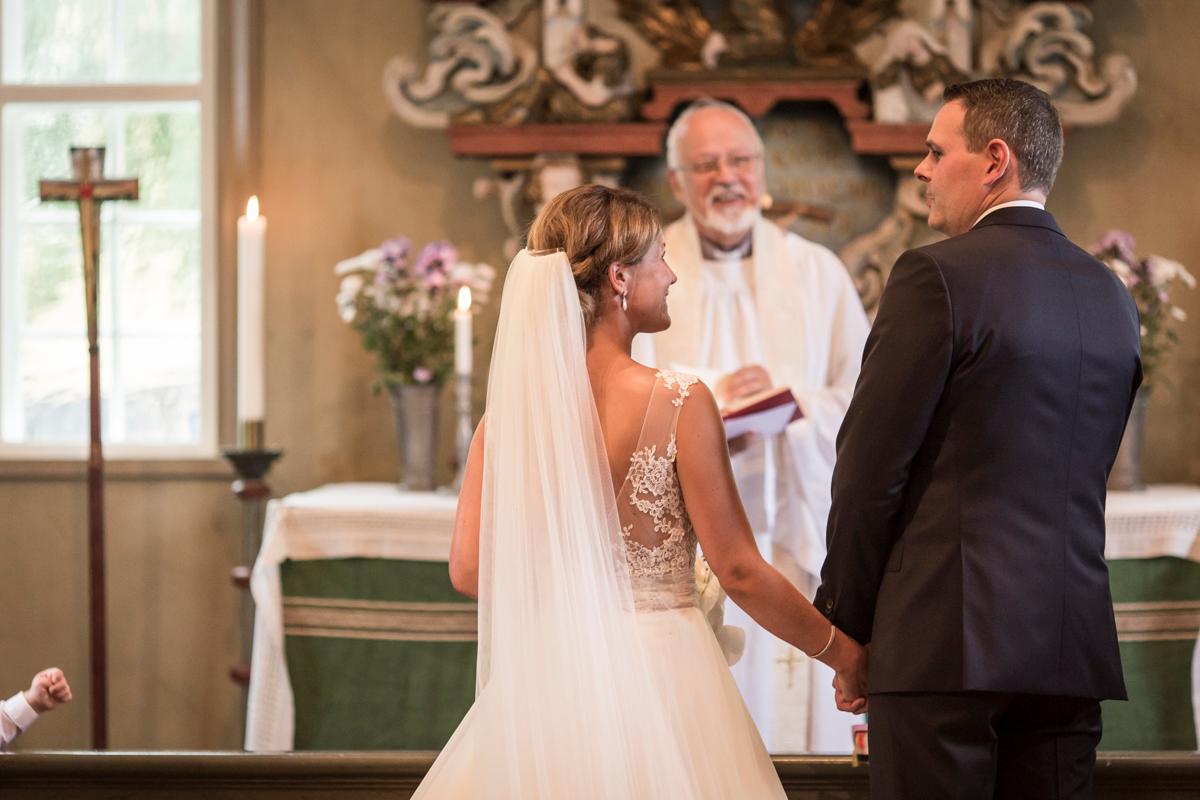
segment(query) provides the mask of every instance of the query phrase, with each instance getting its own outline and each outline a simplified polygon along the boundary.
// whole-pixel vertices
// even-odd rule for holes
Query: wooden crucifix
[[[103,178],[105,147],[70,147],[72,180],[40,180],[39,191],[41,201],[73,201],[79,205],[82,246],[90,378],[90,444],[87,466],[90,605],[90,650],[92,745],[94,749],[107,749],[107,693],[104,546],[103,459],[101,439],[101,401],[97,311],[98,295],[101,203],[111,200],[136,200],[138,196],[138,179],[107,179]]]

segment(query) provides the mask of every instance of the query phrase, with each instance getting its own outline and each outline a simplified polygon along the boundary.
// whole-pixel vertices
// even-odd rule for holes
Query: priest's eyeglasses
[[[700,177],[709,177],[719,173],[722,160],[734,172],[743,173],[748,170],[762,157],[762,153],[736,153],[718,157],[708,158],[678,167],[683,170],[688,171]]]

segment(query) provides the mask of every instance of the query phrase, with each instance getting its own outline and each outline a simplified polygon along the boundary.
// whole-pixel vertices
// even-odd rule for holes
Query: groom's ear
[[[1016,174],[1016,160],[1010,146],[1003,139],[993,138],[985,147],[985,153],[988,162],[986,167],[985,180],[986,185],[993,186],[1011,172]]]

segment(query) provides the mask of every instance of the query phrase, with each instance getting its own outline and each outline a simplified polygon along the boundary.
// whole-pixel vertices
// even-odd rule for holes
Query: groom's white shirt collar
[[[1000,209],[1012,207],[1030,207],[1045,210],[1045,204],[1041,202],[1030,200],[1014,200],[995,205],[989,208],[982,213],[973,224],[972,228],[979,224],[986,216]]]

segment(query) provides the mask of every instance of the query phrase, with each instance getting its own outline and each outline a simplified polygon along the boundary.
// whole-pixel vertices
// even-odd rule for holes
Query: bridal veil
[[[685,738],[676,709],[657,694],[635,618],[631,586],[604,443],[586,368],[586,332],[571,266],[563,251],[537,255],[523,250],[514,258],[506,277],[488,384],[480,535],[479,644],[476,703],[431,770],[427,785],[460,786],[461,796],[531,800],[598,798],[655,800],[698,797],[693,771],[679,743]]]

